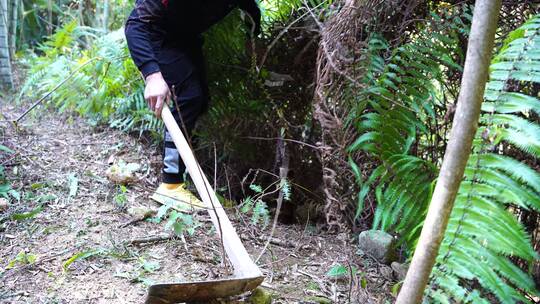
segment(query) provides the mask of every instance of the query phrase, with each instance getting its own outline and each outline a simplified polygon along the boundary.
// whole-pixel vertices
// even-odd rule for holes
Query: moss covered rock
[[[255,304],[271,304],[272,302],[272,296],[269,292],[262,288],[258,288],[253,291],[251,296],[250,297],[250,303]]]

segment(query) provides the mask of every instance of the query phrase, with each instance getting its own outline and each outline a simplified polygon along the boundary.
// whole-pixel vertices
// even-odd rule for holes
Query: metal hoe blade
[[[248,278],[236,279],[235,278],[210,281],[158,284],[150,287],[148,297],[146,301],[147,304],[164,304],[184,302],[188,301],[199,302],[203,302],[218,298],[224,298],[243,293],[254,289],[261,284],[264,279],[263,277]]]
[[[162,110],[162,117],[165,124],[196,188],[209,213],[211,219],[222,240],[227,257],[234,269],[234,275],[228,278],[211,281],[185,282],[158,284],[150,286],[146,303],[151,304],[191,302],[203,302],[219,298],[223,298],[243,293],[254,289],[262,283],[264,279],[261,271],[248,254],[210,184],[204,175],[190,147],[167,106]]]

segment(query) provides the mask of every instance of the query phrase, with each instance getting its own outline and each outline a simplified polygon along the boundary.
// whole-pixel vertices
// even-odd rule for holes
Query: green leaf
[[[68,271],[71,264],[77,261],[87,259],[94,256],[104,254],[104,250],[90,250],[86,251],[77,253],[71,257],[62,264],[63,269],[64,273]]]
[[[15,200],[20,201],[21,199],[21,194],[17,191],[13,189],[12,189],[8,191],[8,194],[12,196]]]
[[[3,152],[9,153],[11,154],[15,153],[14,151],[5,146],[0,144],[0,151]]]
[[[265,202],[261,200],[257,200],[253,209],[252,219],[251,222],[256,225],[260,222],[263,226],[263,228],[267,226],[269,224],[270,218],[268,208]]]
[[[41,189],[45,187],[45,184],[43,183],[32,183],[34,184],[30,184],[32,185],[30,186],[32,190],[37,190]]]
[[[291,201],[291,197],[292,193],[291,190],[291,186],[289,182],[286,178],[283,178],[280,183],[281,185],[281,190],[283,193],[283,199],[286,201]]]
[[[252,184],[249,187],[251,190],[257,193],[262,193],[263,191],[262,187],[260,185]]]
[[[367,280],[365,276],[362,276],[361,281],[360,279],[360,284],[361,288],[366,289],[368,284]]]
[[[361,186],[362,184],[362,179],[363,181],[362,175],[360,171],[360,169],[351,156],[349,156],[349,160],[348,161],[351,168],[355,176],[355,179],[358,185]]]
[[[27,253],[23,250],[21,250],[14,259],[9,262],[5,270],[14,268],[17,264],[24,265],[34,265],[37,259],[37,255],[31,253]]]
[[[167,201],[166,204],[163,205],[158,208],[158,211],[154,219],[153,219],[155,223],[160,223],[170,209],[172,209],[173,205],[174,205],[174,201]]]
[[[37,215],[41,212],[43,211],[43,206],[38,206],[38,207],[28,212],[17,214],[13,214],[11,218],[14,220],[19,221],[21,221],[34,218]]]
[[[78,189],[78,183],[79,181],[75,174],[76,173],[71,173],[68,177],[69,196],[69,197],[73,197],[72,198],[76,196]]]
[[[139,261],[141,265],[141,266],[145,273],[153,273],[161,268],[161,266],[159,262],[157,261],[147,261],[141,257],[140,259],[139,257]]]
[[[348,267],[344,266],[340,264],[335,264],[326,274],[327,276],[332,277],[340,277],[348,275],[349,273]]]
[[[241,206],[240,211],[243,213],[248,213],[253,207],[254,203],[252,197],[249,197],[249,196],[245,198],[241,204]]]
[[[399,282],[395,284],[394,284],[391,289],[391,292],[394,297],[398,297],[396,296],[398,295],[400,288],[401,290],[402,282]]]

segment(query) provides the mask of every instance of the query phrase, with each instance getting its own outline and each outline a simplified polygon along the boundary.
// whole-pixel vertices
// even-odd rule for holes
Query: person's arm
[[[126,23],[125,28],[125,33],[128,46],[131,56],[139,69],[145,78],[152,73],[159,72],[159,65],[153,49],[153,42],[159,41],[163,39],[164,33],[163,25],[165,16],[166,8],[161,0],[137,0],[135,6]]]
[[[253,20],[255,28],[254,29],[254,36],[258,36],[260,34],[261,28],[261,13],[260,9],[255,0],[240,0],[239,3],[239,8],[243,10],[248,14],[250,15]]]
[[[146,84],[144,96],[150,107],[157,117],[160,117],[163,106],[170,95],[169,89],[161,74],[157,58],[154,52],[154,45],[162,41],[165,34],[164,26],[163,25],[166,11],[166,7],[162,0],[137,0],[136,5],[126,22],[125,33],[128,46],[132,59],[144,77]]]

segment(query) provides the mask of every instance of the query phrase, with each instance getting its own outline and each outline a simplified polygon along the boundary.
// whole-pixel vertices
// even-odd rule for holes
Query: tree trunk
[[[477,130],[483,97],[488,76],[498,18],[501,6],[501,0],[477,0],[475,5],[474,14],[459,98],[449,142],[439,176],[420,238],[404,283],[395,304],[421,303],[425,288],[427,284],[438,253],[464,172],[470,153],[473,140]]]
[[[9,22],[8,11],[8,4],[7,0],[0,0],[0,86],[6,86],[10,88],[13,86],[12,72],[11,67],[8,39],[9,30],[8,29]]]
[[[84,20],[84,13],[83,15],[84,9],[84,0],[79,0],[78,3],[78,10],[77,8],[79,24],[80,26],[84,26],[85,25]]]
[[[24,10],[25,10],[23,1],[20,1],[19,6],[19,11],[17,12],[18,16],[19,24],[18,23],[19,37],[18,35],[19,42],[19,46],[21,46],[25,44],[24,25]]]
[[[9,11],[10,12],[11,12],[9,28],[9,39],[8,37],[11,58],[13,58],[15,54],[16,48],[16,36],[18,25],[18,18],[19,14],[18,13],[20,0],[11,0],[11,5]]]
[[[51,36],[53,32],[53,4],[52,0],[48,0],[48,16],[47,33],[50,37]]]
[[[108,32],[109,14],[109,0],[104,0],[103,3],[103,21],[102,19],[103,25],[103,29],[106,34]]]

